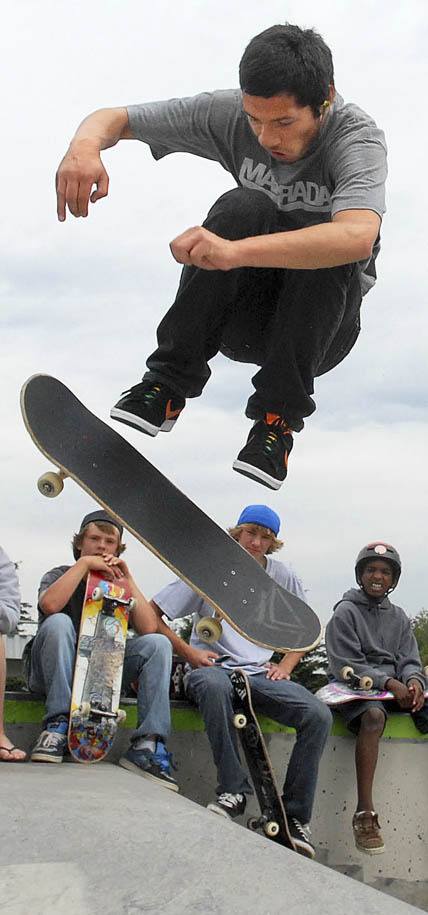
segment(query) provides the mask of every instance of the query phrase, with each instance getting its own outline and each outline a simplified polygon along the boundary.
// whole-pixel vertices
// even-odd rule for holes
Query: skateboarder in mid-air
[[[101,572],[110,580],[123,576],[127,578],[136,604],[129,621],[138,635],[127,642],[123,678],[125,685],[137,682],[137,725],[130,748],[120,762],[126,768],[153,779],[173,790],[179,790],[171,771],[171,759],[164,742],[170,731],[169,690],[172,654],[169,641],[157,632],[157,617],[137,586],[124,560],[119,558],[125,547],[122,541],[123,528],[104,511],[99,510],[86,515],[72,541],[75,565],[55,567],[43,576],[39,591],[39,629],[32,645],[29,684],[31,690],[46,694],[46,711],[45,726],[31,754],[31,760],[38,762],[61,763],[66,747],[75,654],[87,574],[91,571]]]
[[[221,637],[208,648],[198,635],[196,629],[198,619],[215,614],[211,607],[183,581],[177,579],[156,594],[151,603],[159,614],[159,631],[170,638],[175,653],[185,658],[189,666],[185,680],[187,694],[199,707],[204,719],[218,774],[217,800],[208,807],[214,812],[231,818],[243,815],[246,805],[246,795],[254,793],[239,757],[237,734],[233,724],[233,690],[229,677],[235,667],[243,669],[250,676],[252,699],[255,710],[297,730],[297,738],[288,767],[283,792],[290,833],[297,849],[310,856],[314,856],[309,827],[316,785],[319,761],[331,726],[331,714],[328,708],[303,687],[289,678],[302,653],[294,652],[285,655],[278,665],[270,662],[272,652],[249,641],[223,620]],[[278,538],[280,523],[278,515],[266,505],[246,506],[229,534],[282,586],[304,600],[301,583],[290,568],[274,559],[272,554],[283,545]],[[163,613],[172,620],[192,613],[194,623],[189,645],[173,632],[162,619]]]
[[[358,555],[355,568],[356,579],[359,587],[348,590],[334,609],[334,613],[326,628],[326,644],[331,675],[339,679],[343,666],[351,666],[358,677],[370,676],[375,690],[388,690],[393,693],[396,701],[358,700],[339,707],[340,712],[350,730],[356,735],[357,808],[353,818],[353,831],[357,848],[371,855],[384,852],[384,844],[373,802],[372,789],[378,754],[379,740],[383,732],[388,711],[401,709],[410,713],[418,729],[423,733],[428,733],[428,704],[424,698],[425,681],[418,649],[409,619],[404,610],[390,602],[388,595],[397,585],[401,572],[400,556],[393,546],[380,542],[373,542],[364,547]]]
[[[368,115],[354,104],[345,104],[335,90],[332,57],[328,47],[316,32],[288,24],[273,26],[251,40],[240,62],[240,89],[203,93],[198,96],[96,111],[83,121],[57,171],[58,218],[64,221],[67,207],[74,216],[87,216],[89,199],[93,203],[108,194],[108,177],[99,153],[123,139],[138,139],[148,144],[155,160],[173,152],[187,152],[219,162],[234,178],[238,186],[215,201],[203,225],[187,229],[170,244],[173,256],[184,268],[176,299],[158,327],[158,347],[148,359],[144,379],[124,393],[110,413],[112,417],[151,435],[171,430],[189,398],[199,396],[210,375],[209,362],[218,351],[232,359],[261,366],[252,379],[255,390],[246,407],[246,415],[254,422],[246,442],[233,464],[235,470],[277,490],[285,479],[294,433],[302,430],[305,418],[314,412],[314,378],[334,368],[352,348],[359,334],[361,298],[375,282],[380,225],[385,208],[386,149],[383,134]]]

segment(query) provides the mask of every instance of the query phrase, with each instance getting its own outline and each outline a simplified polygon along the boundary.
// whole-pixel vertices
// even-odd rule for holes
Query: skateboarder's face
[[[102,530],[92,521],[84,530],[81,551],[81,556],[97,555],[102,556],[106,554],[117,555],[120,541],[118,530],[111,525],[106,525],[106,529]]]
[[[361,575],[361,581],[364,591],[370,596],[382,597],[392,588],[394,576],[393,570],[390,564],[384,560],[378,559],[376,560],[370,560],[365,566]]]
[[[303,157],[319,132],[323,116],[315,117],[311,106],[300,106],[293,96],[284,94],[267,98],[243,94],[243,109],[247,116],[250,127],[256,136],[260,145],[270,153],[277,160],[292,163]]]
[[[266,528],[257,525],[247,524],[240,532],[238,541],[241,546],[248,552],[259,562],[263,565],[265,564],[264,558],[272,542],[273,536],[271,532]]]

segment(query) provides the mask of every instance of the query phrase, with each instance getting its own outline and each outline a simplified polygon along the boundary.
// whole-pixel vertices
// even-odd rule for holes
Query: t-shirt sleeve
[[[235,89],[213,92],[205,92],[195,96],[132,105],[127,108],[130,127],[135,138],[148,144],[155,159],[159,159],[173,152],[185,152],[220,162],[229,172],[231,167],[231,149],[236,122],[241,113],[240,93]]]
[[[387,174],[387,151],[383,132],[373,124],[358,125],[350,125],[340,136],[336,136],[336,141],[331,147],[333,189],[331,197],[331,209],[332,217],[338,212],[348,209],[368,209],[377,213],[381,218],[385,212],[385,185]]]
[[[204,603],[203,599],[184,582],[180,579],[176,579],[158,592],[152,599],[164,614],[170,619],[180,618],[192,614],[200,614]]]
[[[45,573],[41,580],[39,587],[38,594],[38,603],[41,595],[43,593],[56,581],[71,567],[67,566],[62,566],[60,567],[56,567],[52,569]],[[38,609],[42,612],[40,607],[39,605]]]
[[[10,560],[2,548],[0,548],[0,634],[10,634],[14,631],[19,620],[20,612],[20,595],[18,579],[14,565]]]

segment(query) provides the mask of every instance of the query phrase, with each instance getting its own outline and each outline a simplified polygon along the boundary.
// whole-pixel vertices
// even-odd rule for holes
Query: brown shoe
[[[377,814],[373,811],[359,811],[354,814],[352,825],[356,847],[361,851],[371,855],[383,853],[385,849],[384,843],[380,832],[380,828]]]

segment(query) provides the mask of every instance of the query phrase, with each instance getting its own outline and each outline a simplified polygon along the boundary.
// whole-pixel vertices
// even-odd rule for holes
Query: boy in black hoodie
[[[358,799],[353,821],[354,838],[357,848],[369,854],[383,853],[384,845],[372,797],[372,789],[378,754],[379,741],[384,729],[387,711],[400,709],[409,712],[421,733],[428,733],[428,704],[423,696],[426,684],[416,641],[409,618],[401,608],[391,603],[387,596],[397,585],[401,572],[401,562],[398,552],[389,544],[374,541],[361,550],[356,560],[355,573],[359,588],[349,589],[335,607],[333,616],[326,627],[326,642],[330,673],[339,680],[343,666],[352,666],[357,677],[370,676],[375,690],[388,690],[394,694],[395,703],[372,700],[356,700],[340,707],[340,711],[349,729],[357,735],[356,748],[356,766]]]

